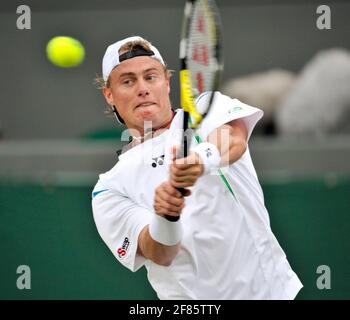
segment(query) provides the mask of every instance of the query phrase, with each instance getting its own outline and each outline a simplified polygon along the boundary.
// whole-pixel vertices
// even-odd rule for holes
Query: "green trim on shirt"
[[[218,169],[219,174],[222,180],[229,191],[236,201],[237,201],[237,197],[236,197],[232,187],[229,182],[225,175],[224,174],[221,169]],[[197,134],[196,133],[195,138],[198,144],[202,142],[204,142],[203,141],[199,135]]]

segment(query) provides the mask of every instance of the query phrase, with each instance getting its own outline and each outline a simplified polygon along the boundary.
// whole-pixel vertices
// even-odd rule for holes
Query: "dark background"
[[[0,4],[0,37],[1,41],[0,66],[2,73],[0,80],[0,121],[5,139],[64,139],[81,137],[104,128],[110,128],[114,123],[104,116],[105,105],[104,100],[94,85],[93,80],[97,74],[101,75],[101,63],[106,47],[110,44],[130,35],[141,35],[157,46],[170,68],[179,71],[178,52],[178,44],[184,1],[175,0],[123,1],[118,0],[68,1],[16,1],[2,0]],[[223,83],[229,79],[255,72],[278,68],[297,72],[320,50],[335,47],[350,48],[350,1],[327,1],[331,8],[331,30],[319,30],[316,25],[318,1],[241,1],[217,0],[222,19],[225,40],[224,47],[225,64]],[[79,39],[86,48],[86,58],[83,65],[77,68],[61,69],[54,66],[46,59],[45,47],[50,38],[57,35],[67,35]],[[17,30],[16,25],[17,16],[16,9],[19,4],[30,5],[32,12],[32,23],[31,30]],[[174,106],[178,107],[178,76],[175,72],[171,96]]]

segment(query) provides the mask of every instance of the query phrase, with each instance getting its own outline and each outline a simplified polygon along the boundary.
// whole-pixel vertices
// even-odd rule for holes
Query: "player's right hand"
[[[154,204],[154,208],[155,212],[159,215],[163,215],[180,216],[185,204],[185,197],[190,195],[190,190],[185,189],[185,192],[183,196],[175,187],[174,188],[168,180],[157,187],[155,191]]]

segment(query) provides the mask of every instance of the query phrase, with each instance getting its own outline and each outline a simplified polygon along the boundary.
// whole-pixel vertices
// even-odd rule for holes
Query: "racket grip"
[[[164,218],[168,220],[168,221],[175,222],[179,220],[180,218],[180,216],[176,216],[164,215]],[[186,191],[185,190],[184,188],[177,188],[178,191],[184,196]]]
[[[185,111],[184,113],[183,120],[183,128],[184,132],[183,137],[183,142],[181,146],[180,152],[178,156],[179,157],[186,157],[188,153],[188,141],[191,141],[189,137],[192,132],[192,130],[188,131],[189,113]],[[181,216],[176,216],[164,215],[164,218],[168,220],[168,221],[175,222],[179,220]],[[177,188],[178,191],[184,196],[186,192],[184,188]]]
[[[179,220],[180,218],[180,216],[176,216],[164,215],[164,218],[169,221],[171,222],[175,222]]]

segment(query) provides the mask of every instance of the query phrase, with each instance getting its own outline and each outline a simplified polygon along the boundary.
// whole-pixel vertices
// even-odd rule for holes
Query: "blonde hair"
[[[138,49],[144,49],[148,51],[151,51],[151,43],[147,42],[149,41],[141,40],[136,40],[128,42],[121,47],[120,48],[118,52],[120,54],[124,53],[125,52],[132,51]]]

